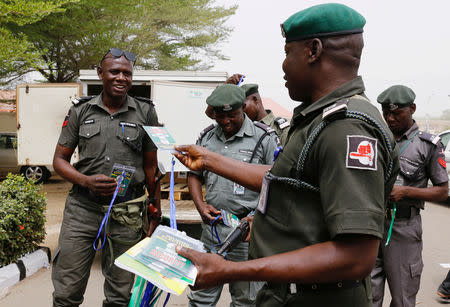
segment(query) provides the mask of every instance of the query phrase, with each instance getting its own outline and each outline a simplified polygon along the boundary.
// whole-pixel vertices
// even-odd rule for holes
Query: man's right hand
[[[113,194],[117,186],[117,182],[116,179],[107,176],[103,174],[97,174],[95,175],[87,176],[86,180],[85,181],[85,187],[87,188],[95,194],[101,196],[109,196]]]
[[[243,75],[238,73],[233,74],[231,77],[230,77],[227,79],[225,83],[228,84],[233,84],[237,85],[238,84],[240,80]]]
[[[179,146],[175,146],[175,149],[179,152],[175,152],[174,155],[180,162],[190,169],[195,171],[199,171],[204,169],[204,161],[209,152],[208,150],[203,147],[196,145],[183,145]]]
[[[216,208],[211,205],[204,203],[202,207],[197,209],[199,210],[199,213],[200,215],[204,223],[205,223],[209,225],[210,224],[215,220],[217,216],[221,214],[221,211],[216,209]]]

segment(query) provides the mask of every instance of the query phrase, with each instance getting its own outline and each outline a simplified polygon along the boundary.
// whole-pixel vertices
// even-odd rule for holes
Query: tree
[[[36,22],[54,12],[64,12],[63,5],[72,2],[76,2],[79,0],[15,0],[13,1],[4,1],[0,2],[0,77],[8,77],[14,74],[16,69],[22,72],[27,70],[34,63],[39,62],[39,53],[27,39],[26,35],[22,33],[14,33],[7,28],[12,25],[22,26]]]
[[[40,59],[31,68],[38,71],[50,82],[68,82],[77,79],[80,70],[95,67],[109,47],[117,47],[135,53],[138,57],[137,66],[144,69],[183,70],[207,69],[213,66],[213,61],[227,59],[217,48],[218,44],[229,36],[231,29],[223,24],[227,18],[235,12],[236,6],[228,8],[212,5],[214,0],[129,0],[125,1],[111,0],[82,0],[78,3],[68,4],[64,13],[54,13],[33,24],[25,25],[12,24],[7,28],[16,35],[26,35],[33,48],[41,53]],[[17,76],[26,71],[17,62]]]

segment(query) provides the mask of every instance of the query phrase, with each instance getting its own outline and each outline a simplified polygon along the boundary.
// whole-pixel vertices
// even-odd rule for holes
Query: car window
[[[447,149],[448,142],[449,144],[450,137],[450,133],[446,133],[441,135],[440,135],[442,143],[443,143],[445,149],[446,147]]]
[[[17,147],[17,137],[8,135],[0,135],[0,149],[16,149]]]

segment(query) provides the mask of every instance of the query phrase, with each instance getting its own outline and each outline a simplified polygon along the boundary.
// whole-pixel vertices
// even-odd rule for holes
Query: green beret
[[[281,26],[282,30],[282,34],[286,39],[286,43],[293,41],[309,39],[309,38],[324,37],[362,33],[366,21],[364,17],[353,9],[343,4],[330,3],[313,6],[298,12],[287,19]]]
[[[391,110],[393,110],[413,104],[416,96],[412,89],[408,87],[401,85],[395,85],[390,87],[384,91],[377,97],[377,101],[384,107],[387,107]]]
[[[247,97],[253,94],[258,93],[258,85],[256,84],[245,84],[240,87],[245,91],[246,98]]]
[[[224,84],[217,87],[206,100],[207,104],[212,107],[216,111],[231,111],[236,109],[242,106],[245,99],[246,98],[244,90],[238,86],[233,84]]]

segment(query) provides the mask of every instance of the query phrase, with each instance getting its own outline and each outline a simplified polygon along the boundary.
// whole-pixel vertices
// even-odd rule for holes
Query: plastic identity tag
[[[267,174],[263,178],[262,184],[260,192],[259,201],[258,200],[257,210],[264,214],[266,213],[267,201],[269,189],[269,185],[271,180]]]
[[[242,186],[236,183],[232,183],[234,184],[233,189],[233,194],[236,195],[243,195],[245,191],[245,188]]]
[[[128,186],[130,183],[134,173],[135,173],[136,169],[135,167],[123,165],[116,162],[113,166],[112,170],[111,175],[110,177],[114,178],[117,180],[122,174],[123,172],[123,178],[120,185],[119,190],[117,195],[120,196],[125,196]]]
[[[223,224],[229,227],[234,228],[238,226],[240,221],[238,217],[231,213],[226,210],[222,209],[221,212],[221,213]]]
[[[143,126],[144,131],[148,134],[154,144],[156,145],[158,149],[163,150],[168,150],[173,151],[176,144],[176,143],[174,139],[165,127],[155,126]]]

